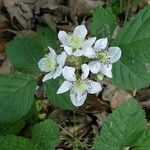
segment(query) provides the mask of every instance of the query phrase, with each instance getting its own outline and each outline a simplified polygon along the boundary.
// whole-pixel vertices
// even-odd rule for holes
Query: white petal
[[[64,78],[69,81],[76,81],[75,68],[67,66],[66,65],[63,69],[62,73]]]
[[[81,77],[82,79],[86,79],[89,75],[89,66],[86,64],[82,64],[81,66],[82,72]]]
[[[94,48],[96,51],[100,51],[106,48],[108,44],[108,38],[102,38],[98,40],[95,42]]]
[[[72,53],[72,48],[68,46],[64,46],[64,50],[69,54],[67,55],[71,55]]]
[[[39,60],[38,65],[39,69],[44,72],[49,72],[49,68],[47,68],[45,64],[46,64],[48,58],[43,58]]]
[[[58,36],[58,38],[63,45],[67,46],[68,44],[68,37],[69,35],[64,31],[59,31]]]
[[[50,47],[48,47],[49,51],[50,51],[48,55],[50,57],[48,58],[52,58],[55,59],[57,56],[56,52],[55,51],[55,50]]]
[[[96,37],[91,37],[93,38],[90,38],[83,43],[82,48],[83,49],[90,47],[95,43],[96,39]]]
[[[89,58],[95,58],[96,56],[96,54],[93,48],[91,47],[87,47],[89,48],[85,48],[83,51],[83,55]]]
[[[74,56],[79,57],[83,55],[83,51],[81,50],[76,50],[73,54]]]
[[[86,29],[85,25],[81,25],[77,26],[74,30],[73,34],[83,38],[85,38],[87,34],[87,29]]]
[[[57,67],[57,68],[53,76],[53,79],[55,79],[61,75],[62,71],[62,66],[61,66]]]
[[[54,71],[51,72],[45,75],[43,79],[41,80],[44,82],[51,79],[52,77],[53,79]]]
[[[59,88],[57,92],[57,94],[60,94],[68,91],[72,85],[72,83],[68,81],[64,81],[60,87]]]
[[[102,65],[101,68],[101,72],[105,75],[110,78],[112,78],[112,64],[104,64],[106,65]]]
[[[78,107],[84,104],[85,101],[87,97],[87,92],[81,93],[76,92],[78,91],[71,90],[70,95],[71,100],[74,106],[75,105],[77,107]]]
[[[57,62],[60,66],[64,66],[65,64],[66,59],[67,57],[67,53],[63,51],[60,55],[57,56]]]
[[[89,61],[89,65],[88,63],[90,71],[94,74],[96,74],[100,71],[101,67],[101,63],[98,61],[91,61],[90,63]]]
[[[116,62],[120,59],[121,55],[121,49],[118,47],[111,47],[108,49],[110,58],[109,60],[111,63],[115,63]]]
[[[100,83],[90,80],[87,81],[88,85],[88,93],[92,94],[99,93],[101,90],[102,92],[102,87]]]

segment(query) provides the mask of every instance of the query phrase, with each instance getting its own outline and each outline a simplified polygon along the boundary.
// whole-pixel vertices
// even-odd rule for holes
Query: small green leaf
[[[7,45],[6,49],[8,57],[11,62],[15,68],[22,72],[29,73],[35,73],[40,72],[40,71],[37,64],[38,64],[38,61],[45,55],[45,51],[44,51],[42,46],[35,38],[21,37],[23,38],[17,37],[12,41],[10,41]]]
[[[57,33],[53,30],[47,27],[45,27],[39,26],[37,29],[37,33],[38,33],[37,37],[39,42],[43,47],[44,48],[46,48],[48,46],[55,48],[57,45],[57,41],[56,43],[57,37]]]
[[[93,15],[92,21],[90,25],[90,30],[92,35],[95,36],[102,38],[103,37],[107,37],[111,38],[113,32],[116,26],[116,19],[111,10],[108,8],[105,9],[101,7],[99,7],[95,9]]]
[[[45,120],[45,121],[38,124],[33,127],[32,128],[32,141],[38,146],[40,150],[54,150],[55,148],[59,143],[59,130],[56,124],[51,120]]]
[[[133,150],[150,150],[150,129],[146,129],[143,133],[141,137],[134,143],[132,147],[133,147]]]
[[[146,121],[144,112],[141,107],[135,100],[131,99],[129,99],[119,106],[112,114],[107,117],[103,124],[100,135],[95,140],[95,145],[94,143],[95,149],[96,150],[109,150],[107,149],[114,150],[119,150],[123,148],[123,147],[127,147],[131,145],[134,141],[138,139],[141,134],[141,132],[143,132],[146,126]]]
[[[118,34],[117,38],[114,40],[113,45],[118,46],[120,47],[122,51],[122,55],[120,61],[119,61],[113,65],[113,83],[118,87],[122,89],[130,90],[142,88],[146,87],[150,85],[150,73],[148,68],[147,68],[150,63],[150,36],[149,32],[150,30],[150,6],[147,6],[141,11],[133,18],[127,23],[126,23]]]
[[[0,136],[0,150],[37,150],[32,142],[28,139],[23,138],[18,136],[12,135],[8,135],[6,136]]]
[[[60,87],[63,82],[63,79],[60,77],[54,80],[52,79],[50,80],[45,83],[45,87],[48,98],[51,103],[57,107],[59,107],[65,109],[72,109],[74,108],[71,102],[69,92],[67,92],[63,94],[57,94],[57,91],[59,87]]]
[[[4,123],[8,123],[14,122],[19,120],[26,115],[29,111],[32,105],[34,97],[35,87],[36,89],[36,84],[35,82],[30,76],[22,74],[6,74],[4,75],[0,75],[0,122]]]

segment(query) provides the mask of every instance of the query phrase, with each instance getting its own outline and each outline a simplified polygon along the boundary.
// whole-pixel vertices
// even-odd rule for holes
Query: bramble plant
[[[16,71],[13,73],[0,75],[0,123],[3,125],[9,124],[9,128],[14,125],[14,123],[18,125],[18,128],[11,128],[8,133],[2,130],[4,126],[0,127],[4,134],[0,134],[0,149],[10,149],[9,142],[14,150],[18,148],[16,144],[17,143],[30,150],[39,149],[50,150],[55,148],[59,142],[59,133],[57,125],[51,120],[46,120],[36,125],[31,129],[32,137],[31,139],[19,137],[15,135],[24,127],[24,120],[35,102],[34,95],[37,89],[37,80],[42,76],[43,88],[48,99],[54,106],[71,110],[84,104],[88,94],[96,94],[102,91],[103,88],[101,84],[104,77],[111,78],[115,86],[124,90],[134,90],[150,86],[150,72],[149,68],[150,58],[150,6],[147,6],[142,10],[128,22],[126,22],[116,35],[115,39],[112,38],[115,29],[117,25],[116,19],[111,10],[107,8],[106,9],[99,7],[94,10],[92,19],[88,31],[85,25],[77,25],[72,33],[68,33],[60,30],[58,34],[50,28],[41,26],[37,27],[37,34],[33,37],[23,37],[17,36],[11,41],[7,43],[6,52],[9,59]],[[135,150],[150,150],[150,133],[148,128],[146,128],[146,121],[144,112],[137,102],[133,98],[124,102],[109,116],[105,120],[102,127],[101,134],[96,137],[93,145],[95,150],[118,150],[129,147]],[[19,150],[24,150],[20,145]]]
[[[119,47],[107,47],[108,43],[108,39],[107,38],[103,38],[99,39],[96,41],[96,37],[93,37],[86,39],[85,38],[87,34],[87,30],[85,26],[84,25],[80,25],[75,28],[73,33],[68,34],[64,31],[60,31],[58,34],[59,39],[63,45],[61,45],[64,49],[64,50],[61,54],[57,56],[56,52],[50,47],[48,47],[48,48],[50,52],[43,57],[38,63],[38,65],[41,71],[46,72],[50,72],[43,78],[43,82],[44,82],[51,79],[51,78],[55,79],[60,76],[62,74],[65,80],[60,87],[57,92],[57,94],[60,94],[70,90],[70,98],[72,102],[75,106],[81,106],[85,101],[88,93],[93,94],[100,92],[102,89],[100,83],[94,81],[89,79],[89,74],[90,70],[93,74],[97,74],[99,76],[107,75],[106,76],[111,78],[112,76],[111,69],[112,71],[112,63],[116,62],[120,59],[121,55],[121,51]]]

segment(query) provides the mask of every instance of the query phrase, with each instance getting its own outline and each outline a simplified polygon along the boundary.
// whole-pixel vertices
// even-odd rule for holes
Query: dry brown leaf
[[[3,0],[0,0],[0,11],[3,7]]]
[[[110,101],[110,105],[112,109],[114,109],[120,105],[120,104],[126,100],[127,100],[132,97],[130,93],[126,91],[118,90],[117,89],[114,93],[114,94]]]
[[[49,118],[53,120],[59,124],[66,125],[66,122],[70,121],[68,120],[68,116],[69,117],[66,112],[66,111],[60,109],[56,109],[52,111],[48,117]]]
[[[22,1],[12,0],[3,0],[4,5],[10,16],[12,25],[16,28],[31,29],[34,27],[33,24],[34,19],[32,11],[32,7],[31,9],[30,5],[27,4]]]
[[[9,27],[8,19],[2,14],[0,14],[0,30],[3,30]]]
[[[5,48],[6,40],[4,38],[0,38],[0,54],[5,52]]]
[[[12,66],[8,60],[9,59],[5,59],[0,67],[0,74],[4,74],[9,73],[12,71]]]
[[[36,36],[36,32],[31,30],[21,30],[23,31],[18,31],[16,32],[17,36],[24,37],[35,37]]]
[[[140,104],[143,106],[141,107],[150,108],[150,99],[145,101],[140,102]]]
[[[69,1],[70,11],[70,15],[72,19],[74,22],[75,23],[77,23],[77,17],[82,16],[86,16],[92,13],[91,12],[91,11],[98,6],[100,6],[104,5],[104,2],[102,1],[86,0],[71,0]]]
[[[102,101],[100,101],[98,97],[95,95],[88,95],[86,102],[88,109],[88,111],[95,112],[101,112],[109,110],[109,106],[106,102]]]
[[[56,23],[61,22],[63,20],[65,20],[65,15],[66,17],[69,13],[69,8],[67,6],[63,5],[60,2],[62,1],[57,1],[53,0],[49,1],[50,0],[39,0],[35,5],[34,11],[36,16],[36,17],[40,23],[45,23],[50,27],[55,30],[56,30]]]
[[[57,25],[57,27],[60,31],[61,30],[68,32],[73,32],[73,31],[75,27],[74,25],[70,24],[68,25]]]
[[[138,101],[143,101],[150,100],[150,88],[144,88],[146,89],[142,89],[138,91],[137,90],[136,97],[138,99],[140,100]]]
[[[150,128],[150,121],[147,122],[147,127]]]
[[[102,99],[106,101],[109,101],[111,106],[112,109],[113,107],[113,109],[117,107],[125,100],[131,98],[129,97],[133,97],[132,96],[129,92],[121,90],[117,88],[112,84],[110,80],[106,79],[103,80],[105,81],[103,81],[106,86],[106,88],[104,88],[104,90],[102,94]]]

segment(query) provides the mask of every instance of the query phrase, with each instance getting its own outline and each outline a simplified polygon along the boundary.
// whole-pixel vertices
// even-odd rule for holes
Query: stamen
[[[103,51],[103,52],[98,53],[97,58],[100,62],[104,63],[108,61],[109,60],[109,56],[108,53]]]
[[[88,86],[85,80],[79,80],[75,83],[74,88],[75,90],[82,93],[87,90]]]
[[[73,34],[69,36],[69,46],[73,48],[73,49],[77,49],[81,48],[82,45],[84,41],[84,39],[76,35]]]

